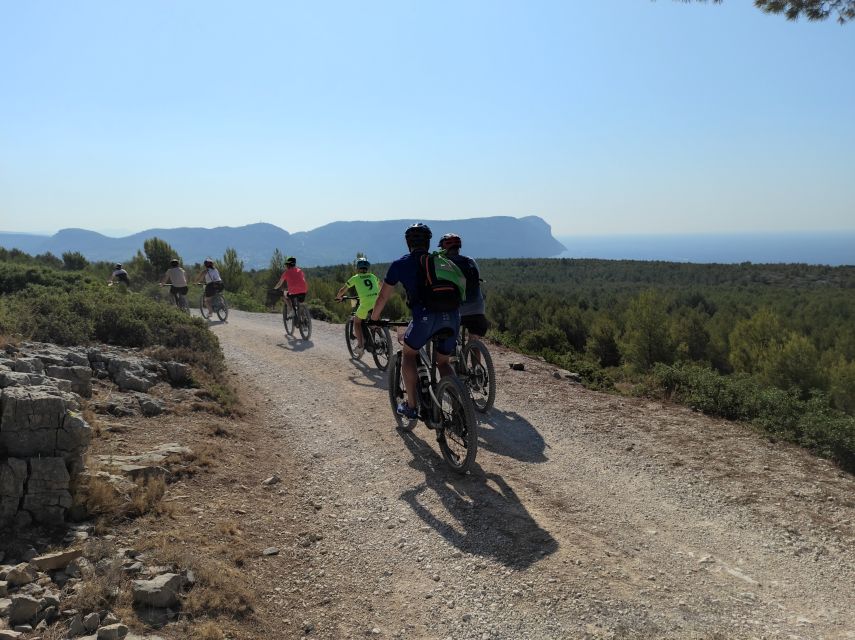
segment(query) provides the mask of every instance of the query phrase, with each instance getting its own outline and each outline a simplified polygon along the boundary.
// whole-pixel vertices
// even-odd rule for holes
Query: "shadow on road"
[[[558,550],[558,542],[533,519],[510,486],[497,474],[485,473],[478,466],[469,476],[459,476],[449,469],[435,449],[411,433],[402,433],[402,439],[413,455],[410,466],[424,472],[426,481],[400,495],[409,504],[418,517],[461,551],[496,559],[508,568],[523,569]],[[436,499],[431,494],[437,496],[445,509],[441,512],[434,504]]]
[[[547,446],[543,438],[536,428],[516,412],[509,412],[493,409],[479,425],[479,446],[491,452],[525,462],[541,463],[547,460],[544,452]]]
[[[310,340],[304,340],[286,335],[287,342],[283,342],[277,343],[277,346],[283,349],[298,352],[306,351],[314,346],[314,343]]]
[[[369,364],[360,360],[356,360],[350,359],[350,363],[358,372],[347,377],[353,384],[364,387],[373,387],[383,390],[387,389],[388,372],[380,370],[373,366],[373,362]]]

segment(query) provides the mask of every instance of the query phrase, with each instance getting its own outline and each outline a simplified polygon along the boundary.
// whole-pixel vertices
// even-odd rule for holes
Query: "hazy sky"
[[[239,225],[263,220],[297,232],[337,220],[540,215],[557,235],[855,228],[855,24],[793,22],[755,10],[748,0],[728,0],[721,6],[644,0],[579,1],[427,0],[281,2],[189,0],[89,1],[0,0],[0,230],[52,232],[65,227],[135,231],[152,227]]]

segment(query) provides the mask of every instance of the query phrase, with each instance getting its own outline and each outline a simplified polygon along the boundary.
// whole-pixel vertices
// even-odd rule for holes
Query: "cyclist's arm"
[[[395,286],[391,285],[384,281],[378,295],[372,312],[370,318],[375,321],[380,319],[384,306],[395,290]]]
[[[336,295],[336,299],[340,300],[346,292],[348,288],[349,288],[347,284],[343,285],[338,291]]]

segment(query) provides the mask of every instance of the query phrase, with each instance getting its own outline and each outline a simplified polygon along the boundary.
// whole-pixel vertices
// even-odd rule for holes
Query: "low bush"
[[[767,432],[781,438],[804,446],[819,454],[833,459],[846,469],[855,471],[855,418],[832,408],[824,395],[816,392],[807,400],[802,399],[800,389],[783,390],[763,385],[747,374],[722,375],[711,369],[694,364],[682,363],[672,366],[659,363],[653,368],[651,385],[665,392],[668,397],[705,413],[729,419],[747,421],[759,426]]]

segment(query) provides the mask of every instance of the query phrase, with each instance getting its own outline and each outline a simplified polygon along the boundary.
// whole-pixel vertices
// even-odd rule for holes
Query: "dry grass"
[[[96,437],[100,436],[102,432],[100,420],[99,420],[89,404],[87,403],[83,406],[81,414],[83,418],[92,429]]]
[[[166,491],[166,483],[163,477],[154,477],[139,480],[125,491],[118,488],[106,478],[93,471],[88,475],[79,477],[73,488],[73,496],[75,505],[83,506],[88,514],[101,517],[108,522],[128,518],[135,518],[148,514],[159,516],[174,516],[174,505],[162,501]],[[93,469],[93,465],[88,465],[88,469]]]
[[[117,558],[105,569],[87,578],[80,582],[73,596],[70,600],[70,607],[87,612],[108,609],[118,600],[122,592],[122,586],[124,578],[121,563]]]
[[[249,548],[237,537],[227,545],[219,545],[212,549],[208,538],[202,534],[197,534],[191,539],[177,532],[148,537],[142,543],[159,564],[176,566],[182,569],[190,569],[194,572],[196,582],[185,598],[182,610],[194,618],[209,617],[228,617],[242,620],[254,612],[254,594],[248,587],[244,575],[213,555],[224,556],[236,564],[238,559],[242,562],[249,558]]]
[[[215,623],[209,621],[201,624],[193,629],[192,634],[193,640],[224,640],[225,637],[222,631]]]

